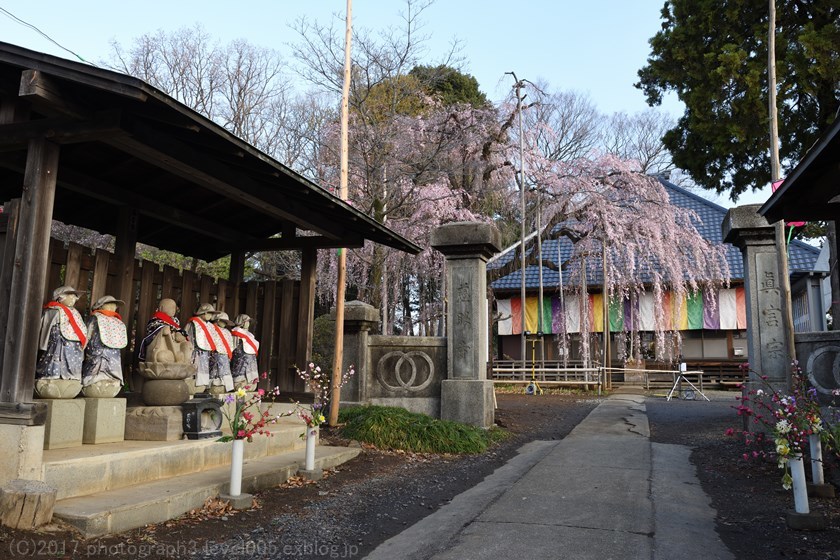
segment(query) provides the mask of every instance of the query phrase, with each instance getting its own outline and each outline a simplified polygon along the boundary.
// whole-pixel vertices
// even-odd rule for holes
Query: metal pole
[[[337,425],[340,399],[340,388],[342,376],[343,349],[344,303],[346,287],[346,248],[339,249],[336,300],[335,349],[332,376],[329,418],[329,424],[333,426]],[[349,97],[351,62],[351,38],[352,34],[351,19],[351,8],[352,0],[347,0],[346,7],[346,20],[344,74],[341,108],[340,155],[340,188],[339,197],[343,200],[347,200],[348,182],[349,150],[348,146],[349,116]]]
[[[611,354],[610,328],[609,319],[610,321],[609,304],[608,281],[607,268],[608,264],[606,239],[603,243],[602,269],[603,279],[602,292],[604,327],[604,366],[606,369],[606,389],[611,388],[611,374],[610,370],[611,364],[610,354]]]
[[[519,143],[520,159],[519,182],[520,182],[521,240],[520,250],[521,256],[521,281],[520,286],[521,308],[521,345],[522,367],[524,372],[527,366],[526,357],[526,282],[525,277],[526,261],[525,250],[526,228],[526,201],[525,178],[524,145],[522,110],[522,100],[523,98],[521,94],[522,82],[517,79],[515,74],[511,73],[516,81],[515,85],[517,100],[517,107],[519,123]]]

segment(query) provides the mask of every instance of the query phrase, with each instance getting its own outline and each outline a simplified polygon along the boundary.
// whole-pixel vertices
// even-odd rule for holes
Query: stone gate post
[[[780,266],[773,225],[756,212],[761,205],[756,204],[736,207],[728,211],[722,225],[723,240],[736,246],[742,251],[747,304],[747,324],[751,388],[760,388],[758,375],[766,376],[767,380],[774,388],[785,392],[789,389],[791,366],[786,323],[783,313],[785,303],[782,296]]]
[[[354,365],[356,373],[341,390],[341,403],[356,404],[368,402],[368,394],[367,385],[373,375],[369,354],[369,334],[378,332],[379,322],[379,310],[370,305],[360,301],[355,300],[345,303],[343,367],[342,372],[346,372],[350,365]],[[334,308],[331,312],[331,319],[335,318]]]
[[[488,339],[488,327],[486,277],[486,261],[500,249],[500,233],[493,224],[472,222],[455,222],[438,227],[431,234],[430,245],[446,256],[447,338],[447,378],[442,381],[441,392],[441,418],[488,428],[494,424],[493,381],[487,379]]]

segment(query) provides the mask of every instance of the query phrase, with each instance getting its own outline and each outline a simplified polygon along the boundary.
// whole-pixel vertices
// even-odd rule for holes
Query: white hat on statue
[[[106,304],[110,303],[114,303],[120,306],[125,305],[125,302],[114,297],[110,295],[107,295],[100,298],[95,302],[91,308],[93,310],[100,309]]]
[[[79,292],[71,286],[61,286],[53,291],[52,295],[53,301],[58,301],[65,296],[70,295],[74,295],[78,296]]]

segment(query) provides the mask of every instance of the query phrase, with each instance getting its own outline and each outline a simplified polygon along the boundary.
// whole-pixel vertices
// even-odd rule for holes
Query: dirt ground
[[[601,401],[595,396],[498,394],[497,422],[513,434],[508,441],[479,456],[420,455],[363,448],[361,456],[327,473],[324,480],[310,484],[298,479],[257,494],[254,509],[234,513],[218,502],[208,502],[203,509],[186,514],[179,519],[103,539],[85,540],[58,523],[36,532],[0,530],[0,558],[312,558],[362,558],[376,546],[432,512],[500,467],[527,441],[562,438]],[[743,462],[743,444],[723,435],[727,427],[737,427],[733,392],[714,395],[713,402],[671,400],[656,396],[647,399],[652,441],[693,446],[692,461],[697,467],[701,483],[717,511],[717,529],[722,539],[738,559],[834,558],[831,553],[840,549],[840,500],[811,500],[811,509],[827,516],[830,528],[819,532],[798,532],[787,529],[784,516],[793,506],[791,493],[781,490],[780,472],[772,462]],[[342,442],[327,432],[322,437],[338,444]]]
[[[740,429],[743,425],[733,409],[738,403],[735,392],[711,392],[711,404],[701,400],[687,401],[674,400],[667,402],[662,398],[649,398],[647,404],[648,417],[651,425],[651,441],[692,446],[691,461],[697,468],[703,489],[712,499],[712,506],[717,510],[716,529],[722,540],[738,559],[840,559],[840,491],[834,499],[809,498],[810,511],[824,515],[827,521],[827,530],[811,532],[791,530],[786,525],[786,512],[794,510],[793,491],[785,491],[781,485],[782,472],[773,458],[746,460],[742,457],[747,449],[741,439],[723,435],[727,428]],[[833,457],[826,456],[826,480],[836,484],[840,466]],[[810,478],[810,465],[805,474]]]

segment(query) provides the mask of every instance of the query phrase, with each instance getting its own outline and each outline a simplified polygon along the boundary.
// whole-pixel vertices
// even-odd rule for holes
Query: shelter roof
[[[672,204],[694,211],[698,219],[695,227],[704,238],[716,244],[722,244],[721,226],[727,211],[725,208],[672,183],[660,179],[668,194]],[[789,268],[792,274],[808,273],[814,271],[820,249],[794,239],[790,246]],[[572,242],[566,237],[542,241],[543,259],[550,261],[556,265],[566,262],[571,257],[573,250]],[[730,270],[730,280],[739,283],[743,281],[744,274],[742,255],[735,246],[726,245],[726,256]],[[492,282],[491,286],[494,290],[505,291],[521,290],[521,275],[518,269],[511,273]],[[587,268],[587,282],[589,286],[600,289],[603,284],[603,272],[600,258],[594,258]],[[544,290],[554,289],[560,285],[560,275],[558,270],[542,266]],[[526,290],[535,290],[539,288],[539,267],[535,264],[526,267],[525,276]],[[488,264],[488,269],[502,266],[510,261],[516,253],[518,242],[504,251]],[[568,283],[567,273],[564,269],[564,281]]]
[[[809,151],[784,181],[780,187],[758,211],[773,223],[783,218],[789,221],[828,220],[836,220],[840,211],[840,199],[838,195],[840,183],[840,119],[837,120]]]
[[[188,107],[141,80],[120,73],[71,61],[0,42],[0,202],[21,196],[29,140],[45,137],[61,146],[54,212],[54,219],[113,235],[118,229],[119,207],[138,210],[138,242],[210,261],[235,251],[337,247],[360,247],[365,239],[411,253],[420,252],[419,247]],[[297,236],[298,230],[315,234],[311,236]],[[282,239],[268,239],[281,232]]]

